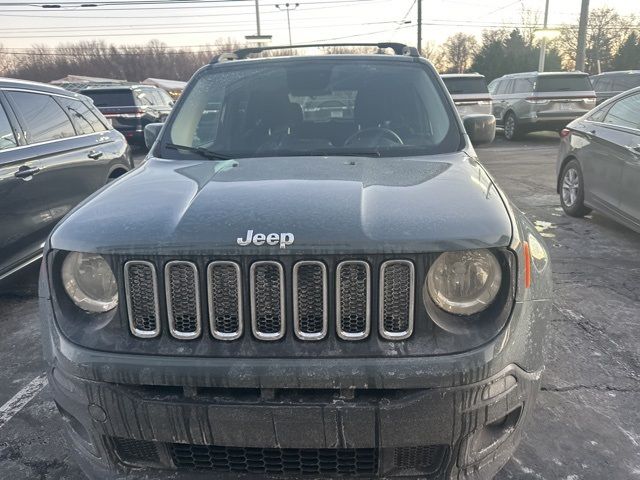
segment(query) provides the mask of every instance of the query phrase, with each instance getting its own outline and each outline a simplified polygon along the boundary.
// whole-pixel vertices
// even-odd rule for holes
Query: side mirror
[[[145,126],[144,131],[144,136],[145,144],[148,149],[151,149],[157,138],[163,126],[163,123],[150,123]]]
[[[473,145],[477,145],[486,143],[490,143],[495,139],[496,121],[493,115],[476,114],[467,116],[462,120],[466,131]]]

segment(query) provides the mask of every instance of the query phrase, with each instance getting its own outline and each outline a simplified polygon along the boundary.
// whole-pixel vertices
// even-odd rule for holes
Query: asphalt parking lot
[[[561,212],[555,190],[555,158],[558,140],[553,134],[534,134],[517,143],[508,143],[499,137],[493,144],[479,150],[480,158],[514,202],[536,225],[546,239],[553,259],[555,292],[553,316],[548,327],[546,350],[547,365],[535,415],[516,454],[497,479],[573,480],[640,479],[640,295],[640,236],[596,213],[585,219],[571,219]],[[0,363],[4,368],[0,369],[0,479],[83,479],[81,472],[68,458],[61,432],[62,425],[49,394],[43,375],[44,369],[39,344],[35,271],[30,270],[14,280],[15,293],[0,296]]]

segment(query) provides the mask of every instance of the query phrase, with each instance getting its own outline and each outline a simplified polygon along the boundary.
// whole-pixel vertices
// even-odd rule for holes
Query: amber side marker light
[[[531,282],[531,261],[530,248],[528,242],[523,243],[524,267],[524,280],[525,288],[530,288]]]
[[[562,138],[564,138],[570,135],[571,131],[570,129],[564,128],[559,132],[559,136]]]

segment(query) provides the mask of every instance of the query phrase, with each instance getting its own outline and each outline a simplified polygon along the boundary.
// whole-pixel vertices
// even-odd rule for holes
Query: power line
[[[183,28],[222,26],[233,26],[254,25],[254,20],[249,20],[245,21],[234,21],[230,22],[226,21],[219,22],[191,23],[187,25],[176,25],[175,22],[171,23],[135,24],[120,24],[108,27],[101,25],[64,26],[48,27],[20,27],[4,29],[2,33],[18,33],[22,32],[37,33],[45,33],[50,32],[76,30],[94,32],[96,28],[100,28],[104,31],[112,30],[116,29],[121,32],[121,29],[129,27],[139,29],[137,30],[160,27]],[[375,22],[336,24],[332,24],[331,27],[340,26],[369,25],[392,24],[400,23],[397,21],[377,21]],[[320,19],[329,20],[335,20],[335,17],[318,17],[314,18],[303,18],[298,20],[298,22],[312,22],[317,24]],[[276,25],[282,25],[281,21],[271,20],[264,23]],[[325,29],[327,25],[316,25]]]
[[[120,2],[104,6],[103,12],[119,11],[131,11],[140,10],[147,11],[151,9],[162,11],[166,11],[185,8],[191,9],[204,8],[208,9],[215,8],[249,8],[252,4],[246,3],[239,5],[230,4],[224,5],[220,3],[228,3],[230,0],[200,0],[203,2],[207,1],[215,3],[217,5],[205,4],[187,5],[186,3],[176,4],[172,4],[163,2],[159,3],[143,4],[132,2],[131,3],[139,7],[123,6],[125,2]],[[69,9],[65,8],[61,8],[41,9],[37,10],[31,9],[11,9],[9,5],[9,10],[0,10],[7,13],[18,12],[24,12],[35,13],[39,12],[48,14],[69,11],[79,12],[80,11],[95,11],[96,7],[90,8],[83,8],[78,5]],[[357,4],[381,1],[381,0],[312,0],[305,3],[308,5],[324,5]],[[235,0],[235,2],[247,2],[251,0]],[[275,3],[263,5],[264,6],[270,6],[275,7]],[[0,3],[0,7],[7,6]],[[152,0],[157,3],[160,0]],[[388,3],[391,0],[384,0]],[[130,5],[128,1],[126,5]]]

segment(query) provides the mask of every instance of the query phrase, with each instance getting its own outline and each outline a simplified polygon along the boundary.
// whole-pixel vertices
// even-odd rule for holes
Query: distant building
[[[169,93],[174,99],[178,97],[182,92],[186,86],[187,82],[154,78],[148,78],[141,82],[141,83],[158,87],[163,89]]]
[[[73,75],[69,75],[60,79],[51,81],[50,83],[75,92],[83,89],[90,85],[96,85],[125,84],[130,83],[125,80],[96,77]]]

